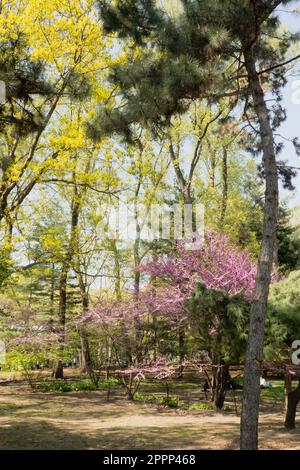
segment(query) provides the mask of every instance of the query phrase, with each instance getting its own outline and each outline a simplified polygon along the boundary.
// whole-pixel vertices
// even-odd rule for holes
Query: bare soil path
[[[186,412],[160,408],[154,405],[128,401],[122,398],[117,398],[107,403],[105,392],[43,393],[32,391],[28,386],[14,383],[0,387],[0,449],[183,449],[237,449],[239,440],[239,418],[232,413],[216,414],[210,411]],[[262,410],[260,429],[260,449],[300,449],[300,429],[288,433],[283,427],[283,413],[275,407]]]

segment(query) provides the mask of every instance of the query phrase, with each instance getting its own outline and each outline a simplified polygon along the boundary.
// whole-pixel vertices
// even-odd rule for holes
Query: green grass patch
[[[151,403],[155,403],[161,405],[167,406],[171,408],[176,408],[181,406],[185,403],[183,401],[178,399],[178,397],[172,396],[166,397],[168,396],[157,396],[153,394],[151,395],[145,395],[138,392],[136,392],[134,396],[134,400],[137,401],[142,401]]]
[[[189,406],[188,410],[191,411],[214,411],[214,404],[212,403],[200,402],[202,403],[195,403]],[[225,404],[223,407],[222,411],[231,411],[231,407],[229,405]]]
[[[41,391],[44,392],[64,392],[81,391],[85,391],[96,390],[96,388],[94,384],[89,380],[85,380],[83,381],[69,382],[57,381],[49,382],[45,382],[38,384],[36,388]]]
[[[285,397],[284,392],[284,387],[283,383],[275,383],[271,385],[273,386],[272,387],[264,389],[261,390],[261,397],[266,400],[277,401],[284,401]]]
[[[99,381],[98,385],[94,384],[91,380],[87,379],[78,381],[47,381],[37,384],[36,388],[42,392],[61,392],[65,393],[67,392],[90,391],[94,391],[98,389],[104,388],[105,389],[111,386],[117,385],[121,384],[120,383],[119,379],[115,378],[109,378],[111,379],[106,379]]]
[[[214,406],[213,403],[195,403],[189,406],[189,411],[202,411],[206,410],[209,411],[214,410]]]

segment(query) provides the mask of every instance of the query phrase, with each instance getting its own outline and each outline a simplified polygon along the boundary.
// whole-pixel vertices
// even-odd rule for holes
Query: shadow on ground
[[[105,393],[93,392],[62,394],[56,393],[45,394],[36,393],[27,388],[13,387],[0,387],[0,449],[71,449],[150,449],[238,449],[239,441],[239,417],[232,413],[216,414],[212,412],[182,413],[148,404],[129,402],[120,397],[107,403]],[[260,429],[260,447],[267,449],[300,449],[300,431],[286,432],[283,427],[283,412],[275,407],[262,409]]]

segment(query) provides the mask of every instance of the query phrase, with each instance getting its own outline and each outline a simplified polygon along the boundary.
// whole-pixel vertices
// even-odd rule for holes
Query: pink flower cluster
[[[85,323],[91,323],[97,326],[108,327],[118,326],[122,322],[126,321],[127,326],[137,318],[141,319],[147,315],[161,314],[173,321],[183,321],[187,318],[186,307],[186,302],[191,296],[193,290],[199,281],[209,289],[224,291],[231,295],[239,294],[250,300],[255,286],[256,270],[256,263],[252,261],[248,253],[233,246],[225,235],[208,232],[204,242],[197,250],[186,250],[182,243],[178,243],[176,252],[161,257],[139,266],[139,271],[148,275],[157,282],[152,282],[141,292],[138,301],[132,293],[122,301],[102,299],[97,306],[82,315],[79,321]]]
[[[206,234],[205,241],[200,249],[196,251],[185,250],[183,243],[178,245],[178,249],[176,253],[153,261],[142,266],[140,266],[140,270],[145,272],[154,277],[163,279],[172,286],[179,286],[186,291],[191,292],[197,282],[201,282],[209,289],[224,291],[231,295],[240,294],[247,298],[250,298],[255,286],[256,272],[256,263],[252,261],[248,253],[239,249],[231,244],[226,236],[210,232]]]

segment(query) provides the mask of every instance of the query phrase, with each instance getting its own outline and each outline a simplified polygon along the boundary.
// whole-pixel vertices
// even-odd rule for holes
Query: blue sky
[[[280,134],[286,138],[290,138],[299,137],[300,141],[300,64],[296,67],[299,71],[298,77],[290,77],[287,85],[283,93],[283,105],[287,112],[287,120],[281,125]],[[300,2],[294,2],[291,7],[287,8],[283,7],[279,8],[281,21],[288,26],[290,30],[300,32],[300,14],[290,13]],[[288,199],[288,203],[290,207],[293,207],[300,204],[300,169],[298,175],[294,180],[294,185],[296,189],[293,194],[292,192],[281,189],[281,196]],[[286,142],[281,158],[288,161],[288,164],[292,166],[300,167],[300,157],[296,155],[295,151],[292,144]],[[295,91],[297,92],[298,98],[298,104],[295,99]]]

